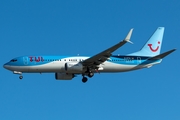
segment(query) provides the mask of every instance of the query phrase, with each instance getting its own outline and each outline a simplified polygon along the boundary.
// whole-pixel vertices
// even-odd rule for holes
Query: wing
[[[100,53],[93,56],[87,59],[82,62],[83,65],[88,67],[90,68],[94,68],[94,69],[98,68],[97,66],[101,64],[107,60],[112,54],[112,52],[113,52],[122,46],[126,43],[128,42],[132,43],[130,40],[132,33],[133,29],[131,29],[125,39],[120,42],[117,44],[113,46],[108,49],[107,49],[102,52],[100,52]]]

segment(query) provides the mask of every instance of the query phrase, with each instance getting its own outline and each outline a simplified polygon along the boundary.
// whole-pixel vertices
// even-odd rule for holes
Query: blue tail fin
[[[164,31],[164,27],[158,27],[157,29],[148,41],[143,47],[141,50],[135,53],[130,54],[130,55],[141,56],[148,56],[150,57],[159,55],[160,53],[162,43]]]

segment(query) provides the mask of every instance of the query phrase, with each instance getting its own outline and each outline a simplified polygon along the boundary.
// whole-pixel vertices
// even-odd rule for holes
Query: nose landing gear
[[[14,75],[15,74],[21,75],[19,77],[19,79],[23,79],[22,72],[17,71],[13,71]]]
[[[23,78],[22,74],[20,77],[19,75],[19,79],[23,79]]]

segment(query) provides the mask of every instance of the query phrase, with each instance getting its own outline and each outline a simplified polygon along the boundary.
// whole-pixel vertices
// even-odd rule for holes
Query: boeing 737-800
[[[79,74],[83,76],[82,81],[84,84],[88,80],[86,76],[90,78],[94,76],[94,73],[105,73],[109,72],[113,73],[118,72],[123,72],[135,70],[144,68],[148,68],[156,64],[157,64],[161,63],[162,59],[163,58],[174,51],[176,50],[174,49],[173,49],[164,53],[160,54],[164,31],[164,27],[158,27],[157,29],[147,42],[140,51],[126,55],[112,55],[113,52],[122,46],[127,42],[132,43],[130,40],[133,29],[131,29],[125,39],[113,46],[95,55],[90,57],[88,56],[27,56],[17,57],[11,60],[3,66],[5,68],[11,71],[15,74],[20,74],[19,78],[21,79],[23,78],[22,73],[55,73],[55,76],[56,80],[69,80],[73,79],[76,75],[80,75]]]

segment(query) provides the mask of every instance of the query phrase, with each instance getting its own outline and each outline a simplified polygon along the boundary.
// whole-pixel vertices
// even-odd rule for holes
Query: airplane
[[[132,33],[133,29],[130,29],[129,33],[127,35],[124,40],[123,40],[111,47],[95,55],[90,57],[88,56],[25,56],[17,57],[11,60],[2,66],[6,69],[11,71],[15,74],[20,74],[19,78],[21,79],[23,78],[22,74],[25,73],[55,73],[55,79],[58,80],[71,80],[78,75],[82,75],[82,83],[86,83],[88,79],[87,77],[91,78],[92,77],[93,77],[95,73],[111,73],[124,72],[141,69],[144,68],[149,68],[153,66],[154,65],[161,63],[162,59],[168,55],[176,50],[177,49],[173,49],[168,51],[161,54],[160,53],[162,42],[163,41],[164,27],[158,27],[157,29],[147,42],[142,48],[142,49],[136,52],[126,55],[112,55],[113,52],[122,46],[127,42],[132,43],[130,40]]]

